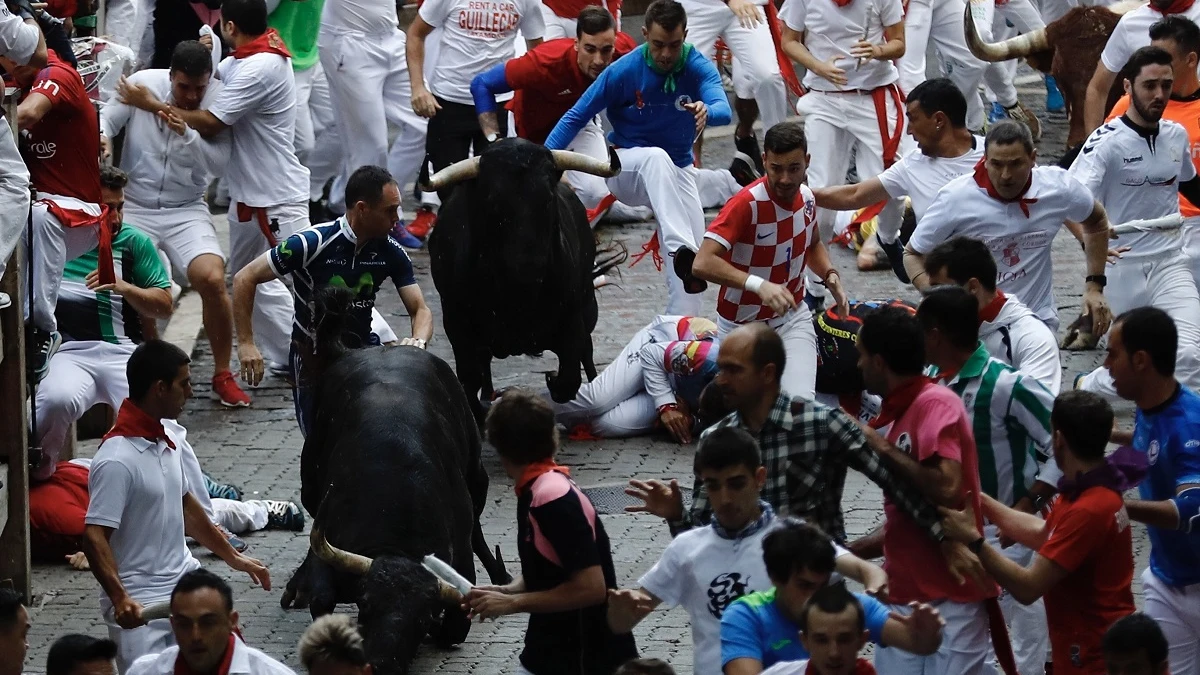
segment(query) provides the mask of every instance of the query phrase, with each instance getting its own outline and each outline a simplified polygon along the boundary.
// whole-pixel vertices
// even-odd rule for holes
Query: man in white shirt
[[[0,224],[0,278],[3,277],[8,260],[22,238],[30,207],[30,179],[29,172],[19,153],[13,133],[0,134]],[[22,18],[12,14],[4,4],[0,3],[0,55],[19,65],[42,67],[47,63],[46,45],[42,34],[35,20],[31,17]],[[6,293],[0,293],[0,310],[11,305],[11,299]]]
[[[156,339],[141,344],[128,362],[129,397],[122,405],[113,428],[99,446],[89,473],[90,501],[86,517],[83,547],[93,573],[102,587],[101,610],[111,638],[119,645],[118,666],[123,674],[139,656],[160,652],[174,641],[166,620],[145,621],[142,614],[146,606],[168,600],[175,585],[184,574],[200,566],[184,542],[185,533],[213,552],[233,568],[248,573],[254,583],[270,589],[269,571],[262,563],[235,551],[192,493],[191,472],[182,456],[191,451],[184,428],[175,422],[191,394],[189,357],[176,346]]]
[[[1044,322],[1040,320],[1015,295],[1008,295],[996,288],[997,268],[991,251],[981,240],[966,237],[954,237],[934,247],[924,259],[924,268],[931,286],[956,285],[963,287],[978,301],[980,322],[979,336],[993,357],[1017,369],[1022,374],[1039,382],[1055,397],[1061,387],[1061,365],[1059,348],[1054,335]]]
[[[812,189],[818,207],[836,210],[858,210],[889,199],[908,197],[918,223],[940,189],[955,178],[971,172],[983,155],[983,139],[972,134],[967,125],[970,105],[955,83],[945,77],[920,82],[906,97],[908,133],[918,145],[877,176],[854,184]],[[903,242],[899,240],[901,224],[899,218],[881,219],[876,233],[879,243],[888,256],[895,273],[906,284],[909,280],[902,263]]]
[[[223,579],[204,569],[197,569],[187,573],[178,581],[170,595],[170,621],[176,645],[168,647],[160,653],[143,656],[128,671],[130,675],[176,675],[181,673],[231,675],[295,675],[291,669],[256,649],[247,646],[237,631],[239,615],[234,608],[232,590]]]
[[[475,76],[515,56],[514,43],[519,30],[529,50],[541,44],[545,29],[540,3],[536,0],[428,0],[423,3],[408,30],[406,53],[412,92],[412,109],[420,116],[429,119],[425,151],[434,173],[468,157],[469,153],[480,154],[489,143],[507,135],[507,116],[499,116],[499,133],[485,136],[479,124],[470,87]],[[438,57],[426,83],[425,57],[427,37],[435,28],[441,30]],[[496,97],[503,101],[510,99],[511,94]]]
[[[123,86],[121,95],[131,105],[152,112],[177,116],[208,140],[227,129],[231,129],[232,147],[225,175],[232,201],[228,213],[230,228],[229,272],[233,274],[291,234],[308,226],[309,171],[299,163],[294,151],[296,91],[290,55],[276,31],[267,27],[265,0],[226,0],[222,7],[222,31],[233,50],[231,56],[221,62],[217,74],[224,87],[209,107],[189,110],[162,102],[143,87]],[[264,356],[275,371],[287,371],[293,308],[291,293],[281,281],[258,286],[254,329]]]
[[[1160,47],[1146,46],[1134,52],[1126,66],[1127,75],[1122,82],[1131,102],[1125,114],[1098,127],[1087,139],[1069,171],[1094,194],[1117,224],[1138,220],[1150,220],[1179,213],[1179,193],[1191,199],[1200,199],[1200,184],[1192,159],[1188,132],[1180,123],[1162,119],[1173,85],[1172,55]],[[1151,305],[1169,313],[1178,331],[1176,378],[1193,389],[1200,387],[1200,296],[1190,273],[1188,260],[1181,247],[1179,232],[1175,232],[1149,231],[1123,235],[1119,240],[1121,255],[1108,267],[1112,287],[1107,293],[1114,312],[1119,315],[1138,306]],[[1118,397],[1108,370],[1102,366],[1082,378],[1076,387],[1114,398]]]
[[[1088,86],[1084,112],[1085,132],[1090,133],[1102,124],[1108,113],[1107,102],[1109,93],[1117,74],[1122,71],[1134,51],[1150,44],[1149,27],[1167,15],[1178,14],[1200,24],[1200,4],[1187,0],[1150,0],[1149,4],[1138,7],[1122,15],[1107,42]]]
[[[695,456],[696,475],[706,486],[715,516],[711,525],[691,529],[674,538],[652,569],[639,578],[638,589],[609,590],[608,621],[614,632],[626,633],[660,605],[683,607],[691,619],[695,675],[717,675],[721,674],[721,617],[728,606],[746,594],[770,589],[772,584],[767,575],[762,546],[763,538],[779,524],[770,505],[759,498],[767,476],[756,441],[747,431],[734,427],[718,428],[702,440]],[[888,582],[881,569],[836,546],[836,571],[862,582],[870,592],[880,592]]]
[[[165,251],[174,268],[186,270],[188,281],[201,297],[205,332],[209,340],[214,359],[213,392],[224,406],[247,407],[251,401],[236,383],[230,368],[232,348],[232,307],[225,283],[225,259],[204,197],[211,178],[223,173],[232,146],[229,132],[221,132],[208,141],[176,116],[167,125],[156,115],[116,100],[101,108],[102,145],[106,148],[123,129],[127,129],[120,165],[129,174],[124,212],[127,221],[149,235],[156,245]],[[221,89],[221,82],[210,80],[212,67],[209,49],[195,41],[184,41],[174,48],[171,69],[142,70],[130,76],[126,82],[141,87],[166,104],[190,110],[211,105]]]
[[[985,155],[972,173],[953,180],[942,189],[913,232],[904,252],[904,264],[913,283],[919,291],[931,286],[922,260],[935,246],[955,236],[970,236],[986,243],[1000,266],[997,287],[1030,302],[1030,309],[1053,331],[1057,331],[1058,317],[1052,286],[1053,267],[1050,251],[1054,237],[1067,221],[1081,224],[1087,265],[1082,307],[1083,314],[1091,316],[1098,332],[1106,331],[1112,316],[1103,291],[1109,224],[1103,207],[1081,183],[1058,167],[1036,166],[1036,151],[1028,128],[1021,123],[1005,119],[990,128],[985,141]]]

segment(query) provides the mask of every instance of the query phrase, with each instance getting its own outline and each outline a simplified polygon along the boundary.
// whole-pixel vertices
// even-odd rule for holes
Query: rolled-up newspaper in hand
[[[141,615],[147,623],[154,620],[161,619],[166,619],[170,617],[171,611],[169,602],[162,602],[153,604],[143,607]]]
[[[447,584],[453,587],[461,594],[465,596],[474,585],[448,564],[431,554],[423,559],[422,565],[433,575]]]
[[[1151,219],[1129,221],[1112,227],[1112,231],[1119,235],[1128,233],[1158,231],[1177,230],[1183,225],[1183,218],[1181,214],[1177,213],[1167,216]]]

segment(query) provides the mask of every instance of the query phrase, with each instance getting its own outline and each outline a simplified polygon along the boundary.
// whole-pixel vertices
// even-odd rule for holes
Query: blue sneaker
[[[409,232],[406,227],[404,221],[401,221],[392,229],[391,236],[396,239],[401,246],[405,248],[415,249],[419,249],[423,246],[423,242],[418,238]]]
[[[1065,102],[1061,92],[1058,88],[1055,79],[1050,76],[1045,76],[1045,83],[1047,91],[1046,102],[1046,108],[1048,113],[1062,114],[1066,112],[1065,107]]]
[[[232,548],[238,553],[244,553],[249,547],[247,542],[236,534],[234,534],[221,525],[217,524],[216,527],[226,539]]]
[[[1003,106],[997,102],[993,102],[988,117],[988,124],[994,124],[999,121],[1007,118],[1007,114]]]
[[[210,476],[206,473],[203,474],[206,490],[211,498],[218,499],[225,499],[239,502],[242,498],[242,493],[239,488],[230,484],[222,484],[217,482]]]

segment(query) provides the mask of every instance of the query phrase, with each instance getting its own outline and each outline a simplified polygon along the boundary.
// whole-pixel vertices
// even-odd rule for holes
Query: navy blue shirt
[[[272,270],[278,277],[291,274],[295,308],[293,339],[312,339],[313,298],[317,289],[329,286],[342,286],[354,291],[356,297],[352,308],[351,331],[360,339],[359,346],[371,343],[371,315],[377,293],[386,279],[391,278],[398,290],[416,283],[410,259],[398,242],[390,236],[365,242],[360,250],[356,251],[358,240],[345,218],[341,217],[332,222],[311,226],[293,234],[270,251],[268,260]]]

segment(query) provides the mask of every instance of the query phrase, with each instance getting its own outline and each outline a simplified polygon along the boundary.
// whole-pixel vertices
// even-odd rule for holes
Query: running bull
[[[547,384],[555,402],[572,401],[582,383],[581,363],[590,380],[596,376],[591,337],[598,313],[593,279],[620,262],[624,255],[615,253],[597,265],[597,246],[582,203],[560,177],[568,169],[610,178],[621,170],[614,152],[606,162],[579,153],[549,150],[521,138],[508,138],[490,145],[480,156],[458,162],[433,175],[422,189],[429,192],[455,186],[439,212],[438,225],[428,239],[433,279],[442,301],[445,330],[453,349],[459,381],[467,393],[477,421],[482,423],[484,411],[478,397],[492,398],[491,359],[551,350],[559,357],[558,373],[547,374]]]
[[[309,554],[290,580],[280,603],[285,608],[309,607],[314,618],[333,612],[337,603],[356,603],[368,657],[377,675],[403,675],[427,633],[439,647],[462,643],[471,627],[457,591],[438,580],[420,565],[425,555],[434,553],[474,585],[476,579],[474,555],[478,555],[493,584],[510,582],[502,560],[489,551],[478,521],[487,497],[488,476],[481,462],[481,440],[466,397],[446,362],[414,346],[345,350],[340,338],[349,291],[329,288],[317,297],[318,332],[313,366],[316,386],[312,430],[304,444],[301,461],[302,502],[314,517]]]
[[[977,32],[969,4],[964,13],[965,34],[971,53],[985,62],[996,62],[1025,57],[1031,66],[1054,77],[1066,103],[1069,117],[1068,149],[1084,142],[1087,135],[1083,118],[1087,89],[1108,39],[1123,14],[1146,3],[1142,2],[1125,2],[1108,7],[1098,6],[1076,7],[1041,29],[996,43],[985,43]],[[1124,91],[1119,77],[1114,81],[1105,109],[1109,110]]]

